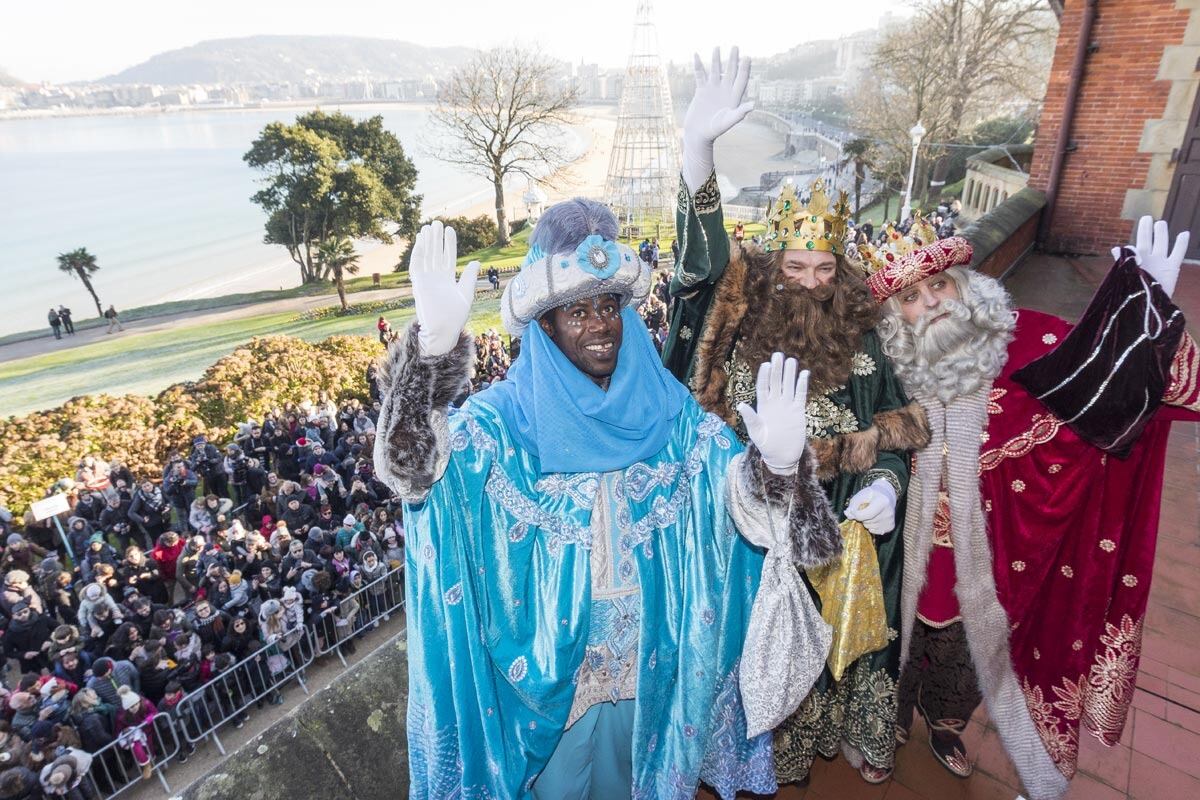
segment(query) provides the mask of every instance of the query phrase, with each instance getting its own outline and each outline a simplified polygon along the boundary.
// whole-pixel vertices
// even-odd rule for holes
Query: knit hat
[[[100,601],[104,592],[104,588],[97,583],[91,583],[84,587],[82,594],[83,598],[93,603]]]
[[[104,538],[102,533],[96,532],[98,533],[94,533],[89,537],[88,544],[104,543]]]
[[[9,548],[24,543],[24,537],[17,533],[12,533],[7,538],[6,543]]]
[[[236,586],[242,583],[242,573],[238,570],[234,570],[229,573],[228,580],[230,586]]]
[[[357,524],[357,519],[351,514],[347,514],[342,521],[343,525],[352,526]]]
[[[17,569],[8,572],[5,578],[5,585],[15,585],[21,583],[28,583],[30,575],[23,570]]]
[[[141,697],[128,686],[121,686],[117,689],[122,708],[127,711],[130,711],[137,707],[141,701]]]
[[[110,673],[113,669],[114,663],[112,659],[108,657],[101,657],[94,662],[92,668],[94,675],[98,677],[104,677]]]

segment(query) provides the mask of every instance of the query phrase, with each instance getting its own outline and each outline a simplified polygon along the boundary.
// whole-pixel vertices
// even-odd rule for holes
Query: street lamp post
[[[911,209],[912,190],[915,174],[915,167],[919,145],[927,131],[919,120],[916,125],[909,131],[912,142],[912,153],[904,203],[900,215],[900,220],[902,224],[909,216]]]

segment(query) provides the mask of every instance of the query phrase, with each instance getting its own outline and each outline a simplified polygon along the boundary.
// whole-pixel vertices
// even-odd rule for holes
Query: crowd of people
[[[77,474],[55,485],[71,502],[61,537],[49,520],[15,531],[11,514],[0,515],[2,589],[0,611],[6,666],[17,666],[0,691],[0,798],[42,796],[63,788],[84,792],[91,755],[106,748],[107,770],[91,769],[102,792],[122,773],[117,761],[149,778],[156,759],[155,715],[168,715],[198,739],[202,726],[227,719],[241,728],[249,702],[281,704],[275,676],[296,671],[301,637],[309,635],[318,650],[356,651],[354,639],[377,626],[403,595],[396,571],[403,562],[404,529],[399,505],[373,472],[372,450],[379,405],[352,400],[338,407],[322,393],[315,403],[304,402],[247,424],[223,447],[198,435],[186,451],[170,453],[159,474],[134,476],[123,464],[90,454],[79,461]],[[245,673],[183,713],[180,703],[189,694],[239,663]],[[195,748],[181,735],[180,762]]]

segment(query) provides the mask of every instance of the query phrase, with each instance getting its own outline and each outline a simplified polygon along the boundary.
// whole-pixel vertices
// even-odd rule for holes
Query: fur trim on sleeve
[[[787,526],[787,536],[791,539],[795,564],[806,569],[822,565],[841,557],[842,541],[838,525],[828,499],[818,482],[814,469],[815,459],[807,447],[795,475],[776,475],[766,467],[756,447],[751,444],[748,450],[733,462],[728,482],[731,514],[740,531],[751,542],[769,548],[776,539],[771,523]]]
[[[448,458],[448,408],[451,402],[467,388],[475,358],[473,338],[466,332],[462,333],[457,344],[448,354],[427,358],[420,354],[416,323],[412,323],[398,340],[390,344],[387,353],[381,360],[376,378],[381,400],[374,454],[374,466],[381,480],[407,502],[420,502],[444,472]]]
[[[830,480],[840,473],[863,474],[875,465],[880,451],[915,451],[926,447],[930,439],[929,425],[924,411],[918,403],[913,402],[901,408],[877,414],[872,421],[872,425],[864,430],[827,439],[815,439],[808,442],[817,462],[816,472],[818,479],[824,481]]]

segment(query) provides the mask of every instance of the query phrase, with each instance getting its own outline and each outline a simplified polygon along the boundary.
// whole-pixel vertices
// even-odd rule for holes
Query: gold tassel
[[[860,656],[884,648],[888,642],[888,630],[878,558],[870,532],[857,520],[844,520],[840,526],[844,547],[840,560],[818,568],[808,570],[806,575],[822,600],[822,617],[833,629],[833,640],[827,662],[835,680],[840,680],[848,667]]]

